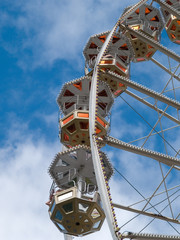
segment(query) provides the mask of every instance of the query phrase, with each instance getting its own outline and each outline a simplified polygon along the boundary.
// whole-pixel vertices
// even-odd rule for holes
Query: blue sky
[[[56,103],[56,98],[63,84],[84,75],[84,59],[82,53],[84,46],[91,35],[111,29],[125,7],[138,1],[122,1],[98,0],[74,0],[42,0],[16,1],[6,0],[0,2],[0,13],[1,17],[0,26],[0,71],[1,83],[0,92],[1,96],[0,101],[0,174],[1,202],[0,235],[1,239],[12,240],[13,238],[21,240],[27,239],[63,239],[63,235],[55,228],[48,218],[46,203],[51,180],[47,173],[47,169],[56,153],[61,149],[58,136],[58,107]],[[112,163],[138,185],[142,192],[147,196],[151,193],[152,187],[157,185],[153,181],[154,177],[160,182],[160,173],[157,169],[157,163],[149,161],[143,161],[141,157],[129,153],[116,151],[111,148],[106,148]],[[128,142],[143,135],[147,135],[151,129],[119,98],[115,102],[112,111],[112,118],[111,135]],[[151,62],[146,63],[132,64],[131,69],[131,78],[160,92],[170,77]],[[113,198],[115,202],[131,203],[130,198],[137,198],[136,194],[129,188],[116,173],[111,181]],[[162,141],[157,137],[152,137],[152,141],[148,142],[145,146],[165,153]],[[154,125],[154,112],[141,105],[140,109],[137,101],[136,106],[141,114]],[[162,228],[165,233],[176,234],[172,229],[159,223],[152,226],[147,230],[161,234]],[[180,149],[178,136],[179,127],[166,136],[176,149]],[[92,239],[104,236],[104,239],[110,239],[110,234],[106,231],[107,227],[106,222],[101,232],[83,239]],[[178,45],[174,45],[168,40],[165,30],[162,35],[162,43],[179,53]],[[129,227],[136,230],[137,224],[139,227],[149,221],[147,219],[139,219]],[[125,212],[118,213],[118,219],[125,222],[131,215]],[[168,60],[158,53],[154,56],[168,67]],[[173,173],[169,181],[170,187],[173,181],[179,182],[179,176]],[[175,126],[165,119],[163,123],[164,127]],[[124,95],[130,104],[134,103],[133,99]],[[168,112],[174,114],[174,110],[170,108]],[[175,155],[172,150],[168,149],[171,155]],[[166,94],[172,97],[174,95],[170,92]],[[146,188],[151,181],[150,189]],[[166,105],[159,104],[162,108]],[[179,83],[175,81],[175,87]],[[177,89],[177,98],[179,93]],[[178,212],[178,204],[176,207]]]

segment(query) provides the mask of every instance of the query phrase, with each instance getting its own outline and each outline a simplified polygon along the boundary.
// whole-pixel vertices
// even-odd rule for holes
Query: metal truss
[[[163,163],[169,166],[180,166],[180,159],[167,155],[157,152],[147,149],[130,144],[124,142],[115,138],[108,136],[103,140],[98,138],[98,141],[102,141],[109,145],[110,146],[124,150],[130,152],[143,156],[148,157]]]
[[[98,161],[100,162],[100,159],[98,160],[98,152],[97,141],[102,141],[102,140],[98,139],[93,136],[93,131],[95,128],[93,121],[95,125],[95,108],[93,111],[93,105],[95,105],[96,87],[98,84],[98,78],[101,74],[105,74],[113,79],[119,80],[119,82],[146,95],[155,99],[155,103],[154,105],[148,102],[144,99],[126,89],[126,93],[128,94],[157,112],[160,116],[157,124],[161,122],[162,115],[166,117],[178,124],[180,123],[179,118],[180,117],[176,118],[170,114],[166,113],[166,110],[168,106],[171,106],[178,110],[180,107],[180,103],[176,99],[174,100],[168,97],[163,94],[164,90],[160,93],[152,90],[139,84],[132,81],[124,77],[118,75],[110,71],[106,71],[106,73],[102,73],[98,68],[98,64],[103,55],[103,52],[106,53],[106,49],[113,33],[117,29],[114,27],[102,48],[97,60],[94,71],[93,78],[93,86],[90,99],[91,108],[90,110],[92,123],[90,129],[92,135],[91,140],[91,147],[93,150],[94,165],[96,170],[97,179],[100,175],[102,178],[97,180],[101,186],[100,189],[103,188],[103,174],[100,174],[100,164],[98,168]],[[144,144],[151,135],[156,125],[152,129],[141,148],[121,141],[110,137],[106,137],[103,141],[107,143],[109,145],[131,152],[148,157],[150,157],[158,161],[167,165],[171,166],[171,168],[165,177],[162,171],[163,179],[160,184],[151,197],[148,202],[142,210],[132,209],[132,208],[123,206],[119,204],[113,205],[117,207],[118,206],[126,210],[133,211],[139,214],[144,214],[144,215],[165,220],[169,222],[179,223],[179,220],[173,218],[169,218],[160,214],[156,214],[145,211],[144,210],[153,197],[156,193],[161,185],[164,183],[170,208],[171,206],[165,181],[167,177],[173,168],[179,169],[180,161],[175,157],[171,157],[168,155],[163,154],[150,150],[144,148]],[[126,28],[120,24],[120,28],[125,32],[132,34],[161,52],[167,56],[180,63],[180,57],[175,53],[171,51],[154,40],[141,32],[136,31],[126,26]],[[113,239],[117,239],[116,235],[120,239],[127,238],[134,239],[179,239],[179,236],[169,236],[161,235],[129,233],[125,235],[121,234],[118,236],[115,231],[115,235],[112,234]],[[179,76],[175,74],[172,70],[167,68],[163,65],[154,59],[151,59],[155,64],[161,68],[166,72],[173,78],[180,80]],[[157,102],[160,101],[168,105],[164,111],[157,107]],[[105,200],[103,204],[110,208],[108,205],[108,199],[105,191],[102,191],[101,194]],[[108,221],[112,220],[110,211],[108,214],[108,209],[105,211],[108,217]],[[113,233],[112,227],[109,225],[112,233]],[[174,86],[173,89],[174,92]]]
[[[127,18],[128,18],[132,11],[136,10],[137,9],[143,4],[148,1],[146,0],[141,0],[135,5],[131,8],[120,18],[111,31],[102,47],[100,52],[97,58],[95,65],[92,79],[92,83],[90,95],[90,110],[89,108],[90,119],[89,126],[90,138],[92,154],[93,163],[97,180],[97,182],[102,201],[107,220],[112,237],[114,240],[120,238],[120,234],[118,234],[117,226],[116,222],[114,218],[113,208],[111,206],[111,200],[109,197],[107,187],[101,165],[101,162],[95,136],[94,135],[95,131],[96,113],[96,106],[98,79],[99,71],[98,66],[101,59],[106,53],[109,44],[113,35],[117,28],[119,24],[125,20]]]
[[[140,234],[131,232],[127,232],[127,233],[122,235],[122,239],[126,239],[126,238],[130,239],[134,239],[149,240],[165,240],[180,239],[180,237],[175,236],[171,235],[173,236],[166,235],[152,234]]]
[[[143,211],[136,209],[126,206],[114,203],[113,204],[115,208],[117,208],[132,212],[144,215],[150,217],[160,219],[165,221],[172,222],[178,224],[180,224],[180,221],[176,219],[169,218],[160,214],[156,214],[149,212]]]
[[[117,74],[113,72],[109,71],[105,74],[107,74],[107,76],[111,76],[113,78],[117,80],[119,80],[119,82],[125,84],[127,86],[147,95],[167,104],[168,105],[173,107],[177,109],[180,109],[180,102],[177,101],[169,98],[162,94],[148,88],[142,85],[124,77]]]
[[[58,98],[58,103],[63,113],[69,117],[67,119],[63,119],[64,123],[73,118],[72,114],[72,110],[77,109],[82,109],[87,111],[89,125],[86,129],[89,135],[91,147],[83,150],[81,145],[73,147],[72,143],[66,146],[70,149],[57,154],[50,167],[50,173],[53,180],[59,188],[68,188],[69,182],[77,178],[81,187],[78,194],[79,199],[82,195],[82,185],[83,179],[91,180],[94,186],[98,187],[103,207],[113,240],[131,239],[148,240],[161,240],[180,239],[180,236],[168,235],[148,234],[142,232],[155,218],[166,222],[180,235],[180,233],[171,224],[180,224],[180,212],[176,217],[173,210],[173,203],[180,195],[174,197],[170,192],[179,186],[169,188],[167,181],[173,171],[180,171],[180,151],[173,148],[166,138],[165,133],[180,126],[180,118],[179,114],[180,102],[177,97],[176,92],[177,87],[173,80],[180,81],[179,73],[180,61],[180,56],[162,45],[154,39],[160,39],[161,31],[163,27],[163,21],[161,18],[161,27],[158,29],[158,23],[154,22],[152,26],[145,24],[144,25],[149,32],[133,29],[140,29],[127,26],[127,19],[131,19],[131,14],[135,14],[139,11],[138,21],[143,13],[138,9],[149,0],[140,0],[137,4],[126,9],[127,10],[118,20],[111,31],[99,35],[106,35],[103,41],[95,39],[98,35],[94,35],[88,43],[86,54],[89,54],[86,60],[86,76],[66,84],[63,89]],[[155,163],[159,164],[161,176],[162,178],[149,197],[145,197],[134,187],[143,199],[133,204],[125,206],[119,203],[113,203],[110,191],[109,180],[113,170],[109,161],[100,149],[105,144],[140,156],[147,157],[146,161],[156,160]],[[151,128],[146,135],[127,143],[105,134],[99,138],[97,135],[98,113],[106,118],[115,97],[112,93],[110,85],[106,87],[106,83],[100,81],[106,77],[112,81],[118,82],[118,86],[124,85],[123,91],[119,93],[121,101],[122,100],[135,110],[121,95],[137,100],[141,104],[153,110],[156,115],[157,121],[151,125],[142,117],[141,113],[136,112]],[[133,59],[134,52],[130,42],[130,36],[139,39],[141,43],[153,49],[152,51],[159,51],[168,58],[168,67],[148,55],[144,60],[150,60],[165,72],[170,75],[170,78],[161,92],[153,90],[130,79],[129,72],[129,64]],[[101,67],[102,60],[109,62],[105,57],[115,57],[121,50],[116,46],[117,48],[110,46],[113,41],[113,37],[121,41],[120,37],[122,34],[130,44],[128,58],[126,59],[128,67],[128,74],[121,75],[116,71]],[[114,208],[118,208],[124,210],[137,214],[136,216],[143,215],[152,219],[138,234],[131,231],[122,232],[122,228],[132,220],[133,218],[119,228],[115,213]],[[155,136],[160,135],[166,153],[163,153],[152,150],[148,147],[144,147],[152,136]],[[175,9],[164,1],[160,0],[152,0],[159,4],[163,8],[178,18],[180,18],[180,13]],[[162,194],[166,195],[164,199],[154,205],[153,199]],[[150,11],[146,4],[144,14],[148,11],[151,12],[152,8],[155,13],[158,12],[160,18],[160,11],[150,6]],[[72,240],[73,238],[67,230],[64,234],[64,240]],[[164,117],[176,126],[169,124],[166,129],[163,124]],[[166,200],[167,204],[161,211],[156,207]],[[98,105],[99,101],[104,102],[107,109],[100,109]],[[70,133],[74,133],[73,124],[68,126]],[[171,67],[171,59],[177,63],[176,68]],[[170,155],[168,147],[175,152],[175,156]],[[135,208],[132,206],[141,203],[141,209]],[[155,28],[159,34],[157,38],[153,34]],[[89,73],[88,66],[93,69],[93,74]],[[133,145],[132,142],[137,142],[141,140],[138,146]],[[169,211],[171,216],[166,216],[166,207]],[[100,92],[106,91],[105,95],[97,95]],[[119,64],[119,68],[123,68],[124,64]],[[67,133],[64,137],[64,141],[67,141]],[[171,98],[165,95],[170,92]],[[159,193],[162,186],[165,190]],[[73,151],[77,153],[77,157],[73,155]],[[92,61],[90,54],[95,56]],[[109,97],[105,103],[105,96]],[[166,87],[171,83],[171,88]],[[173,116],[175,111],[178,116]],[[136,93],[136,91],[140,93],[140,97]],[[161,106],[165,103],[165,109]],[[122,45],[129,45],[123,42]],[[87,151],[92,156],[87,155]],[[160,130],[155,129],[159,126]],[[89,192],[84,190],[85,194]],[[153,208],[154,212],[151,212]]]
[[[180,18],[180,12],[178,11],[174,8],[168,4],[164,1],[160,0],[153,0],[156,2],[162,7],[172,14],[173,15],[177,17],[178,18]]]
[[[121,24],[120,27],[121,30],[122,28],[122,31],[128,31],[125,34],[129,33],[135,36],[139,39],[145,42],[161,52],[171,58],[178,62],[180,62],[180,56],[175,53],[171,50],[170,50],[167,48],[163,46],[155,40],[150,37],[149,37],[145,34],[139,31],[134,30],[131,28],[127,26],[125,26]]]

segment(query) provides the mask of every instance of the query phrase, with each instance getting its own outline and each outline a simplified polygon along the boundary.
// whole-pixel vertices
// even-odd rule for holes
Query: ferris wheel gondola
[[[86,63],[85,70],[86,76],[67,83],[63,87],[58,97],[57,101],[63,116],[60,120],[60,139],[66,150],[57,154],[50,167],[49,172],[53,180],[53,186],[50,192],[49,209],[50,218],[59,230],[64,233],[65,239],[69,240],[74,236],[83,236],[100,230],[105,216],[113,239],[157,239],[161,240],[170,239],[180,239],[179,235],[166,235],[150,233],[141,233],[146,227],[139,232],[128,231],[122,232],[122,228],[132,219],[122,226],[118,226],[117,218],[115,212],[115,207],[121,209],[164,221],[169,223],[173,230],[180,234],[170,223],[180,224],[180,214],[173,215],[172,203],[177,197],[172,200],[168,192],[177,187],[168,189],[166,181],[172,171],[180,169],[179,151],[176,151],[164,136],[164,132],[179,126],[180,122],[179,113],[180,103],[176,93],[178,86],[174,86],[173,79],[180,80],[178,74],[180,58],[177,54],[171,51],[160,44],[161,33],[163,28],[163,20],[159,10],[151,4],[146,4],[147,0],[141,0],[137,4],[126,9],[111,31],[104,32],[90,37],[83,51]],[[109,180],[113,173],[113,168],[106,155],[101,149],[105,144],[122,150],[153,159],[158,162],[161,170],[162,179],[158,186],[150,197],[146,198],[141,194],[145,203],[142,209],[135,208],[114,203],[110,191]],[[133,141],[144,141],[140,147],[109,136],[109,124],[107,117],[113,103],[113,99],[119,97],[142,118],[151,129],[149,134]],[[150,60],[171,76],[161,92],[156,91],[130,79],[130,66],[131,62],[137,63]],[[153,125],[149,124],[139,112],[127,102],[128,96],[153,110],[157,115],[157,122]],[[143,147],[152,135],[160,136],[165,147],[166,154]],[[171,216],[163,214],[164,210],[158,210],[152,199],[166,192],[168,207],[170,208]],[[162,1],[157,0],[163,12],[169,10],[168,15],[172,15],[172,9],[166,5],[173,5],[173,11],[179,10],[175,0],[165,1],[165,9]],[[168,57],[169,69],[152,58],[158,51]],[[162,123],[163,117],[176,124],[172,126],[168,123],[168,128],[163,130]],[[177,66],[174,72],[169,62],[171,57]],[[167,146],[177,153],[174,157],[169,155]],[[170,168],[164,173],[161,163]],[[163,184],[165,188],[165,192],[157,193]],[[160,133],[155,129],[158,123],[161,127]],[[179,35],[176,31],[176,41],[179,41]],[[172,89],[166,88],[172,83]],[[155,212],[148,212],[149,208]],[[126,99],[122,97],[125,93]]]

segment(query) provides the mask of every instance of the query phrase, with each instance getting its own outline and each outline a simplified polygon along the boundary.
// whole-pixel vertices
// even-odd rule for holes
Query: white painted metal
[[[161,32],[164,26],[163,20],[159,9],[157,8],[156,8],[150,4],[143,4],[142,6],[138,8],[138,13],[135,11],[133,11],[129,18],[125,21],[124,20],[123,25],[130,26],[136,26],[138,25],[143,32],[144,33],[150,36],[156,37],[157,41],[159,41],[161,36]],[[152,21],[152,18],[156,17],[157,17],[157,21]],[[129,7],[124,10],[124,11],[128,11],[127,10]],[[147,8],[149,12],[145,12]]]
[[[140,210],[126,206],[114,203],[113,202],[113,206],[116,208],[117,208],[129,211],[140,214],[154,218],[160,219],[166,221],[167,221],[175,223],[180,224],[180,221],[175,219],[166,217],[160,214],[158,215],[159,214],[155,214],[153,213]]]
[[[65,83],[57,99],[57,102],[60,108],[64,115],[66,115],[73,111],[78,109],[83,110],[89,110],[89,95],[90,89],[91,77],[85,76],[69,82]],[[104,96],[99,95],[98,98],[98,102],[100,103],[98,106],[98,110],[99,114],[103,117],[105,117],[110,110],[113,103],[114,102],[113,97],[111,91],[109,87],[105,82],[101,81],[99,85],[99,93],[103,91],[107,94]],[[65,95],[65,91],[69,91],[72,95],[72,96]],[[107,104],[106,105],[105,109],[101,107],[101,103]],[[81,83],[81,85],[80,89],[76,87],[76,84],[78,84]]]
[[[153,58],[151,58],[151,61],[161,68],[173,77],[179,81],[180,81],[180,77],[175,74],[160,63],[156,60]]]
[[[175,128],[176,128],[180,127],[179,125],[175,125],[175,126],[161,130],[161,131],[157,131],[157,132],[151,134],[151,136],[152,136],[162,133],[162,131],[164,132],[171,130]],[[144,136],[140,138],[130,141],[129,143],[133,143],[143,139],[145,139],[149,136],[147,135],[145,136]]]
[[[82,176],[80,174],[77,179],[77,197],[80,198],[81,198],[83,189],[83,180],[84,180]]]
[[[64,240],[72,240],[74,238],[70,235],[64,234]]]
[[[130,65],[129,64],[133,55],[132,47],[131,46],[130,41],[125,35],[120,33],[115,33],[117,34],[113,35],[120,39],[115,42],[117,43],[113,43],[111,42],[110,46],[109,46],[107,54],[109,54],[114,57],[121,56],[123,56],[127,58],[126,60],[124,59],[121,63],[126,65]],[[110,32],[111,31],[107,31],[105,32],[91,36],[85,47],[83,51],[84,56],[86,60],[86,62],[90,68],[93,68],[96,61],[96,57],[98,54],[100,50],[103,45],[103,42],[98,38],[102,36],[107,36]],[[125,44],[127,45],[127,49],[125,50],[121,49],[120,47],[124,45]],[[96,48],[90,48],[92,42],[93,43],[98,47]],[[92,59],[91,57],[90,59],[90,55],[93,55]],[[117,59],[120,61],[121,61],[121,58]]]
[[[160,0],[153,0],[155,1],[163,8],[165,9],[172,14],[178,18],[180,18],[180,12],[178,11],[174,8],[168,4],[164,1]]]
[[[118,81],[136,90],[147,95],[165,103],[175,108],[180,109],[180,102],[179,102],[164,95],[160,93],[150,89],[144,86],[129,79],[119,75],[113,72],[109,71],[106,74],[111,77],[115,79],[116,80],[120,80]]]
[[[173,240],[171,239],[175,240],[178,239],[176,240],[180,239],[180,237],[176,236],[159,235],[160,234],[143,234],[139,233],[127,232],[128,233],[123,234],[122,239],[127,239],[125,238],[132,239],[147,240]]]
[[[169,157],[171,156],[167,155],[157,152],[147,149],[139,147],[136,146],[128,143],[126,143],[120,140],[116,139],[112,137],[106,137],[104,141],[109,145],[113,147],[117,148],[130,152],[141,155],[147,157],[148,157],[163,163],[169,166],[180,166],[180,159],[173,157]],[[100,138],[99,141],[102,141]]]
[[[145,100],[144,99],[140,97],[128,90],[124,91],[130,96],[131,96],[136,99],[140,102],[141,102],[149,107],[162,114],[171,120],[178,124],[180,124],[180,120],[177,119],[167,113],[162,110],[163,109],[158,108]]]
[[[135,11],[138,8],[148,0],[141,0],[140,2],[128,10],[118,21],[112,30],[109,34],[106,40],[101,49],[96,61],[93,74],[89,105],[90,111],[90,122],[89,126],[90,138],[92,154],[92,158],[96,176],[96,178],[104,209],[113,240],[129,238],[158,240],[173,239],[180,239],[180,237],[172,236],[167,236],[148,234],[140,234],[128,232],[128,233],[122,235],[118,235],[112,211],[112,205],[130,211],[136,212],[136,213],[158,218],[164,220],[179,223],[179,221],[174,219],[165,217],[161,215],[156,215],[152,213],[146,212],[116,204],[112,204],[109,199],[101,163],[100,154],[99,156],[98,140],[102,141],[102,139],[99,140],[95,135],[96,125],[95,127],[97,101],[98,75],[100,74],[99,67],[99,63],[102,58],[107,52],[110,41],[118,26],[131,14],[131,10]],[[180,166],[180,160],[174,157],[174,158],[167,155],[131,145],[110,137],[105,138],[105,142],[114,147],[116,147],[141,155],[152,158],[156,160],[164,163],[170,166],[175,167],[173,165]],[[176,101],[172,100],[167,97],[141,86],[136,86],[139,84],[133,83],[128,79],[119,76],[120,82],[125,81],[125,84],[131,87],[135,85],[135,89],[147,94],[148,95],[168,104],[178,109],[180,108],[180,103]],[[162,52],[171,57],[177,61],[179,61],[180,57],[178,56],[159,44],[159,43],[151,39],[142,33],[139,33],[128,28],[128,31],[133,31],[134,35],[138,36],[142,40],[150,44],[157,49]],[[153,109],[179,124],[180,121],[174,118],[160,109],[147,102],[146,101],[135,96],[135,98],[139,100]],[[85,179],[78,175],[78,197],[81,197],[83,189],[83,180]],[[154,62],[173,77],[180,81],[179,77],[174,74],[169,70],[159,63],[154,60]],[[65,234],[64,237],[65,240],[72,240],[72,236]],[[162,182],[166,182],[164,177]],[[113,77],[117,78],[116,74]],[[113,74],[110,72],[106,74]],[[123,27],[125,31],[127,29]],[[64,170],[66,167],[64,165]],[[132,93],[128,95],[132,95]],[[149,201],[150,203],[151,197]],[[160,2],[159,0],[156,1]]]
[[[122,25],[120,25],[120,29],[121,28],[126,31],[126,30],[130,33],[137,37],[139,39],[149,44],[153,47],[160,51],[161,52],[175,60],[175,61],[180,62],[180,56],[160,44],[155,40],[149,37],[143,33],[139,31],[134,30],[129,27],[126,27]]]
[[[94,173],[94,168],[92,163],[92,159],[91,150],[90,148],[84,145],[80,145],[70,149],[60,152],[56,155],[50,166],[49,171],[49,173],[53,179],[56,183],[58,187],[63,188],[67,188],[69,187],[68,183],[72,181],[73,179],[78,177],[80,175],[84,178],[88,179],[95,187],[97,186],[96,179]],[[101,151],[101,156],[105,165],[105,169],[107,178],[109,180],[113,173],[113,169],[110,162],[109,161],[107,155],[102,152]]]
[[[151,198],[149,197],[147,198],[146,198],[137,202],[130,205],[128,206],[130,207],[134,206],[145,201],[149,200]],[[177,188],[176,192],[177,191],[178,192],[179,191],[178,187],[179,189],[180,185],[176,185],[178,186],[175,186],[171,188],[167,189],[168,193],[169,192]],[[154,195],[154,197],[156,197],[165,193],[167,191],[165,190],[166,191],[163,191]]]
[[[119,23],[120,22],[117,22],[111,31],[101,49],[96,61],[93,74],[92,83],[90,94],[90,103],[89,101],[90,109],[90,118],[89,125],[90,139],[92,155],[93,163],[95,171],[98,186],[103,206],[107,220],[112,237],[114,240],[118,238],[115,231],[114,225],[114,221],[111,209],[109,198],[107,192],[106,185],[104,179],[104,177],[101,166],[98,148],[94,134],[95,134],[95,127],[96,109],[97,85],[98,81],[97,77],[99,73],[98,68],[98,67],[100,60],[106,52],[106,49],[110,41],[112,36],[116,29]],[[136,9],[147,1],[148,0],[141,0],[139,3],[134,6],[128,11],[125,14],[120,20],[123,20],[130,15],[132,9],[134,10]]]

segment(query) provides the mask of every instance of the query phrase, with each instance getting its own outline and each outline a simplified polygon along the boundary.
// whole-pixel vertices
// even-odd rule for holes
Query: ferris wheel
[[[180,0],[156,0],[152,1],[142,0],[133,6],[127,7],[111,31],[96,34],[90,37],[83,51],[85,59],[85,76],[65,83],[58,97],[57,102],[62,113],[59,122],[60,129],[59,133],[61,142],[64,146],[62,151],[55,156],[49,168],[49,173],[53,180],[48,201],[50,218],[57,228],[63,233],[66,240],[71,240],[73,236],[81,237],[99,231],[106,219],[113,239],[180,239],[180,211],[179,207],[180,175],[180,142],[178,137],[180,122],[179,110],[180,106],[180,84],[180,56],[168,48],[171,47],[176,49],[180,42]],[[123,187],[123,196],[127,193],[124,203],[120,198],[116,204],[108,182],[114,173],[118,176],[120,190],[122,180],[131,188]],[[145,232],[153,223],[158,221],[167,223],[165,229],[160,229],[158,233],[154,232],[154,227]],[[115,166],[104,151],[105,146],[109,146],[118,162]],[[166,47],[160,43],[164,27],[170,40]],[[118,104],[115,116],[122,113],[121,109],[126,109],[113,125],[113,112],[112,105]],[[127,211],[129,219],[121,217],[119,225],[119,211]],[[133,227],[139,217],[143,222],[140,227]],[[118,137],[118,131],[122,132],[119,138],[110,136],[112,131]],[[145,195],[142,186],[146,188],[149,195]],[[154,170],[154,176],[149,169]],[[130,177],[125,176],[129,171]],[[146,69],[150,66],[150,70]]]

